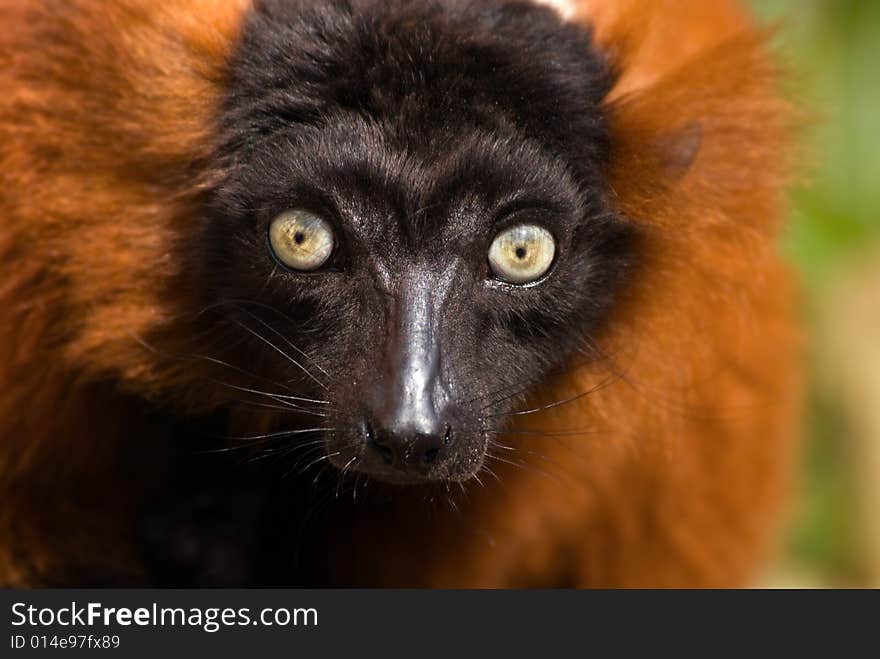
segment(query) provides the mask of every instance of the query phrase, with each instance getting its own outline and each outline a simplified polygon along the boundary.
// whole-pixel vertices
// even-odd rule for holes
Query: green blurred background
[[[763,20],[781,27],[776,43],[791,71],[789,87],[794,100],[808,111],[810,122],[804,138],[806,161],[810,163],[794,192],[792,214],[784,247],[802,274],[804,285],[803,312],[811,329],[811,379],[809,408],[804,426],[807,437],[801,493],[783,561],[767,579],[777,585],[880,586],[880,362],[880,0],[753,0],[754,9]]]

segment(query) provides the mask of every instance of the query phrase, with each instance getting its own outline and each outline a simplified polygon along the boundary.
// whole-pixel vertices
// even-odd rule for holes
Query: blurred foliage
[[[779,27],[778,46],[791,71],[790,92],[796,103],[805,109],[809,124],[804,136],[804,181],[794,190],[792,216],[784,247],[801,271],[805,289],[805,314],[811,327],[822,327],[822,296],[832,289],[830,284],[866,253],[880,255],[880,0],[753,0],[754,9],[763,20]],[[849,481],[851,471],[846,448],[847,423],[835,400],[814,377],[805,427],[808,434],[803,498],[790,543],[789,562],[810,573],[817,583],[854,584],[860,579],[854,544],[854,520]],[[822,360],[822,338],[814,337],[813,374]]]
[[[843,259],[851,258],[852,252],[880,239],[880,131],[878,117],[880,110],[880,3],[875,0],[753,0],[758,14],[773,24],[780,25],[779,46],[791,70],[792,96],[806,111],[811,126],[807,131],[805,143],[809,166],[803,171],[809,181],[794,194],[794,215],[788,245],[797,263],[802,266],[809,283],[815,284]]]

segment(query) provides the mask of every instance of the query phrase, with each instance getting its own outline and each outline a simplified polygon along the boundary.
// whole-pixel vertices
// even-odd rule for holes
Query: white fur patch
[[[538,4],[543,4],[554,8],[563,18],[568,19],[572,17],[576,12],[576,0],[532,0]]]

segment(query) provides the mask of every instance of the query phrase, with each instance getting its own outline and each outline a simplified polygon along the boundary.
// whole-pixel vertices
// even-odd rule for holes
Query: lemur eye
[[[277,216],[272,222],[269,229],[269,239],[272,250],[279,261],[291,269],[307,272],[315,271],[327,262],[334,250],[334,236],[332,228],[326,220],[305,210],[288,210]]]
[[[525,284],[535,282],[548,272],[553,262],[556,251],[556,241],[550,232],[541,226],[529,224],[521,224],[504,230],[496,236],[489,250],[489,262],[494,275],[505,282],[516,284]]]

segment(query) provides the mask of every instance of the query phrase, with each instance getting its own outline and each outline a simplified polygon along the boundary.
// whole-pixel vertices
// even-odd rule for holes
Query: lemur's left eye
[[[520,285],[535,282],[548,272],[554,260],[556,251],[556,242],[552,234],[546,229],[538,225],[522,224],[504,230],[496,236],[489,250],[489,262],[492,270],[496,277],[506,282]]]
[[[302,210],[288,210],[277,216],[272,222],[269,229],[269,239],[272,250],[278,260],[291,269],[306,272],[315,271],[327,262],[334,250],[334,236],[332,228],[326,220],[308,211]]]

